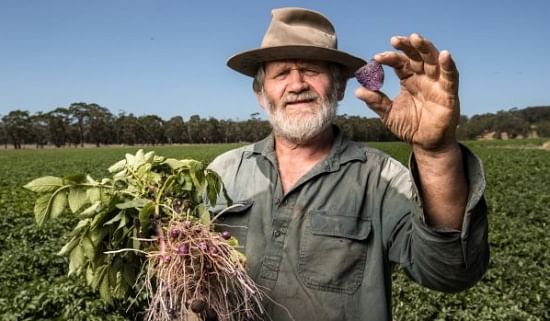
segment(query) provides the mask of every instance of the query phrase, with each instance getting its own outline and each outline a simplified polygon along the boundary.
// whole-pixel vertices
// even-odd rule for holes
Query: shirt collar
[[[354,160],[363,161],[367,159],[365,151],[359,144],[353,142],[344,136],[338,125],[333,125],[333,129],[335,134],[333,145],[325,161],[328,170],[333,171],[338,169],[340,165]],[[272,132],[271,134],[262,140],[252,145],[252,154],[259,154],[271,160],[275,160],[275,153],[274,136]]]

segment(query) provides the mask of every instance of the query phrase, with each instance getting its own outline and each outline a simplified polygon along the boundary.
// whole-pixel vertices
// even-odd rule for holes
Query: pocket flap
[[[221,215],[226,216],[224,215],[239,214],[244,212],[247,210],[253,205],[254,201],[252,200],[241,200],[243,201],[238,201],[233,203],[231,206],[227,207],[224,205],[219,205],[215,207],[209,209],[213,216]]]
[[[320,211],[315,211],[311,213],[311,230],[314,235],[320,235],[340,237],[344,237],[357,240],[366,240],[371,230],[371,222],[368,220],[364,220],[358,217],[335,215],[328,215],[324,212]]]

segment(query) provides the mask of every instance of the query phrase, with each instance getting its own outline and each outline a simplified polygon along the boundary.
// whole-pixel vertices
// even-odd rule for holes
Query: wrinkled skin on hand
[[[367,103],[370,108],[378,114],[389,129],[400,138],[410,143],[414,147],[436,152],[444,149],[456,143],[456,128],[460,115],[458,91],[459,76],[458,71],[450,54],[446,51],[439,52],[437,48],[428,40],[413,32],[409,37],[399,36],[392,37],[391,42],[392,46],[401,52],[391,51],[376,54],[374,59],[381,64],[392,67],[400,80],[401,88],[399,94],[392,100],[381,91],[370,91],[362,87],[356,90],[356,96]]]

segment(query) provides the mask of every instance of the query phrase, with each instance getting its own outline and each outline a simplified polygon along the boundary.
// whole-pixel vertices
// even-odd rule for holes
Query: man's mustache
[[[285,106],[289,103],[291,103],[301,101],[315,100],[318,99],[319,95],[313,91],[306,91],[298,94],[292,93],[288,93],[284,95],[280,102],[281,106]]]

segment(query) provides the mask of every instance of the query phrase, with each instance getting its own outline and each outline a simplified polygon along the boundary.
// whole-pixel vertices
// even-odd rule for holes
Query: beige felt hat
[[[338,63],[344,67],[344,76],[351,77],[356,70],[366,63],[366,61],[337,49],[337,38],[334,27],[326,17],[318,12],[300,8],[281,8],[272,10],[272,20],[265,34],[260,48],[239,53],[229,58],[226,64],[232,69],[249,76],[254,77],[260,64],[265,62],[284,59],[309,59],[320,60]]]

